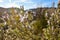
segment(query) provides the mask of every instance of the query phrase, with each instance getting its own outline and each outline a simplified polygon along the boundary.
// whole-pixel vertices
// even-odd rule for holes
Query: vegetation
[[[59,14],[60,16],[59,9],[53,13],[52,13],[48,15],[48,13],[49,12],[45,11],[42,13],[43,15],[38,15],[40,14],[39,12],[37,17],[36,15],[36,19],[34,20],[33,12],[30,11],[27,13],[24,12],[24,9],[21,9],[19,13],[16,13],[12,7],[11,11],[11,15],[8,15],[7,18],[0,18],[0,40],[60,40],[60,19]],[[41,17],[40,18],[40,16],[41,16]]]

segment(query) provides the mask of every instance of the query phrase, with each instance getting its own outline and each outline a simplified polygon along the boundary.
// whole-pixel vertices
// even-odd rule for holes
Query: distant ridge
[[[5,11],[9,13],[10,9],[12,9],[12,8],[18,11],[20,11],[20,8],[15,7],[7,8],[0,7],[0,13],[6,12]],[[39,8],[40,7],[36,8],[25,10],[26,11],[30,10],[35,12],[39,9],[41,13],[41,10],[46,9],[44,10],[48,10],[53,9],[52,7],[41,7]],[[54,9],[56,9],[57,9],[55,6]]]

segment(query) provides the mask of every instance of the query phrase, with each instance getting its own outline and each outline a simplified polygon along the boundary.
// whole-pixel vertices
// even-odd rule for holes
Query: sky
[[[19,7],[23,5],[25,9],[30,9],[40,7],[51,7],[52,6],[52,2],[55,2],[55,7],[57,7],[58,0],[0,0],[0,7],[8,8],[12,7],[16,7],[21,8]]]

